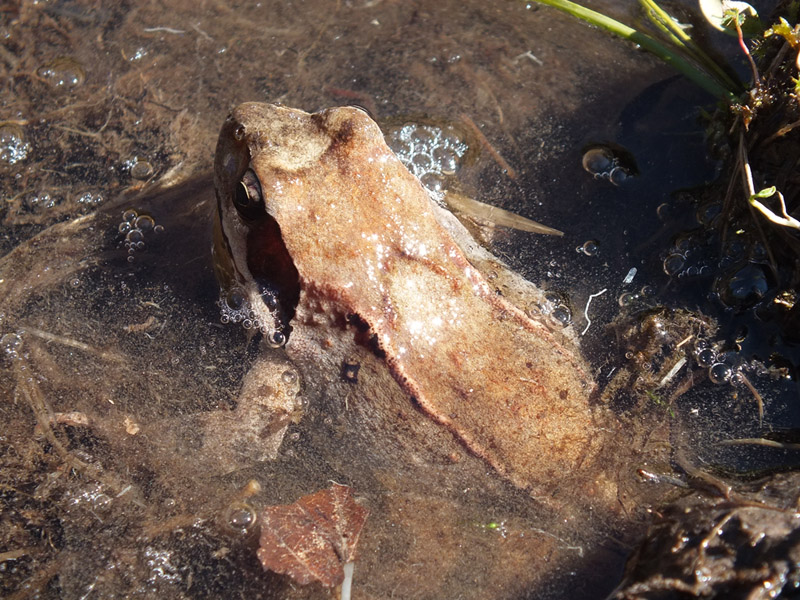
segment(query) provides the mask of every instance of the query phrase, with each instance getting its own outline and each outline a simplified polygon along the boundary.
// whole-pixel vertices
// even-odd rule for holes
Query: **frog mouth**
[[[258,289],[259,299],[273,315],[275,324],[283,338],[283,342],[287,341],[291,331],[290,322],[294,317],[300,294],[299,274],[282,238],[279,225],[272,216],[267,214],[251,225],[247,235],[247,268]]]
[[[260,184],[249,168],[227,195],[220,195],[214,233],[214,267],[221,289],[220,306],[224,322],[241,322],[246,329],[257,329],[263,333],[270,346],[279,347],[285,344],[291,332],[291,324],[300,295],[299,274],[284,242],[279,224],[266,210]],[[226,222],[223,216],[223,202],[237,209],[234,219]]]

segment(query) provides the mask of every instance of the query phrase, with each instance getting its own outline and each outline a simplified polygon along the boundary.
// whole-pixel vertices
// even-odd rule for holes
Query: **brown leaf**
[[[334,483],[330,488],[303,497],[293,504],[266,507],[261,516],[260,547],[257,554],[265,569],[289,575],[300,584],[307,584],[316,580],[329,587],[340,584],[344,579],[343,565],[354,560],[359,535],[369,511],[353,500],[350,487]]]

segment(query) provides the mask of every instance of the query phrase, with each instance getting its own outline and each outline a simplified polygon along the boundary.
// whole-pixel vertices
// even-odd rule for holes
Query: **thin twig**
[[[763,426],[764,406],[763,399],[761,395],[743,373],[740,372],[739,375],[741,381],[748,389],[753,395],[757,403],[758,408],[759,420],[759,427]]]
[[[779,449],[786,450],[800,450],[800,443],[785,443],[763,438],[738,438],[736,439],[731,439],[718,442],[718,445],[730,446],[735,445],[754,445]]]
[[[514,179],[518,178],[516,172],[499,153],[492,145],[480,130],[473,120],[467,114],[462,114],[461,119],[470,129],[478,139],[509,178]]]
[[[754,86],[758,89],[761,85],[760,78],[757,67],[744,40],[743,33],[739,21],[737,12],[736,18],[733,19],[736,29],[739,44],[749,63],[752,71]]]

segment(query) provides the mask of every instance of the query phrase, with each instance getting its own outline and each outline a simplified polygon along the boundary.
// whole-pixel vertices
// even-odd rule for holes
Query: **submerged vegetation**
[[[795,168],[800,159],[800,26],[797,21],[800,2],[781,2],[772,18],[764,19],[748,3],[729,0],[698,0],[702,16],[686,25],[668,13],[653,0],[638,0],[649,28],[635,29],[614,19],[568,0],[537,0],[634,43],[658,57],[716,98],[718,109],[712,114],[706,113],[708,141],[712,152],[725,160],[718,183],[704,193],[723,197],[720,216],[709,222],[722,249],[734,239],[749,249],[750,256],[759,254],[773,282],[767,321],[777,317],[784,340],[792,343],[800,340],[800,307],[797,290],[800,285],[800,220],[794,215],[800,206],[800,181]],[[746,86],[732,69],[701,43],[707,37],[696,31],[704,22],[706,29],[714,28],[728,33],[740,49],[752,79]]]

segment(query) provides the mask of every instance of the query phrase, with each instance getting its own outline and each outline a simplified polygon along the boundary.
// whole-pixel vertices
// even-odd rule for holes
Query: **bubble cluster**
[[[640,308],[644,306],[647,306],[650,301],[649,299],[655,295],[655,291],[653,287],[645,284],[639,291],[625,292],[618,297],[618,305],[622,308]]]
[[[77,508],[84,507],[92,511],[97,511],[104,510],[110,507],[112,500],[110,496],[104,492],[102,486],[97,483],[91,483],[80,489],[75,491],[68,492],[64,499],[68,506]]]
[[[721,217],[722,206],[716,202],[708,202],[697,206],[696,219],[702,227],[679,234],[664,254],[662,266],[665,273],[675,279],[702,277],[713,277],[712,289],[714,295],[725,308],[742,311],[752,308],[769,298],[777,283],[775,275],[770,268],[767,250],[762,243],[744,230],[738,231],[724,240],[721,253],[717,254],[715,250],[720,241],[713,232]]]
[[[217,304],[220,309],[220,321],[225,324],[230,323],[239,323],[247,330],[259,330],[265,337],[267,344],[274,348],[282,347],[286,343],[287,338],[284,332],[274,328],[271,324],[263,322],[248,300],[244,292],[236,286],[228,290],[221,289]],[[277,308],[279,302],[273,293],[264,290],[261,297],[262,301],[271,311]]]
[[[172,552],[165,550],[159,550],[151,546],[147,546],[143,553],[146,560],[146,564],[150,571],[148,579],[149,584],[155,586],[161,583],[176,584],[180,583],[181,579],[180,571],[173,563]]]
[[[615,185],[619,185],[623,183],[629,178],[637,174],[637,170],[632,155],[626,150],[618,145],[606,144],[591,145],[583,151],[582,165],[585,170],[593,175],[595,179],[601,179],[606,180]]]
[[[46,211],[55,207],[62,202],[62,198],[58,196],[53,196],[47,192],[40,192],[27,195],[23,198],[23,206],[25,210],[33,214],[41,214]]]
[[[752,307],[759,303],[767,294],[771,286],[766,265],[750,261],[736,265],[720,275],[714,281],[714,289],[719,299],[726,307],[740,310]]]
[[[715,384],[736,383],[741,380],[743,371],[747,366],[739,354],[734,351],[720,351],[707,340],[701,339],[694,344],[694,357],[697,365],[707,370],[709,380]]]
[[[79,204],[92,207],[98,205],[102,203],[104,199],[102,194],[98,193],[94,194],[89,191],[81,193],[74,200]]]
[[[667,251],[662,264],[663,271],[671,277],[680,278],[695,277],[708,274],[712,267],[709,260],[704,251],[704,245],[694,236],[690,234],[685,234],[677,237]]]
[[[69,57],[60,57],[38,68],[35,74],[54,88],[69,90],[79,87],[85,80],[85,71],[79,62]]]
[[[6,357],[13,360],[20,358],[20,354],[22,350],[23,344],[21,336],[16,333],[5,333],[0,339],[0,349]]]
[[[12,165],[17,163],[26,159],[31,149],[31,145],[27,140],[23,130],[21,126],[13,122],[6,121],[0,123],[0,161]]]
[[[220,309],[221,313],[220,319],[222,323],[242,323],[245,329],[250,329],[257,325],[257,315],[250,305],[242,291],[237,288],[233,288],[229,290],[220,290],[220,297],[217,303]]]
[[[722,213],[722,207],[720,203],[712,201],[713,202],[707,202],[699,205],[696,212],[696,219],[701,225],[713,227],[717,225]]]
[[[387,133],[387,143],[401,161],[423,184],[430,192],[440,199],[443,194],[445,177],[455,175],[469,147],[454,132],[452,128],[410,123]]]
[[[139,47],[134,51],[132,52],[128,60],[132,62],[140,60],[149,54],[147,49],[143,47]]]
[[[545,296],[546,303],[541,308],[541,313],[551,318],[556,323],[564,327],[568,326],[572,321],[572,310],[561,296],[555,293],[547,293]]]
[[[128,252],[128,262],[134,262],[136,252],[140,252],[146,249],[145,239],[154,233],[157,234],[163,233],[165,227],[156,224],[154,219],[150,215],[140,214],[135,210],[128,209],[123,212],[122,219],[118,226],[118,232],[125,236],[124,245]]]

